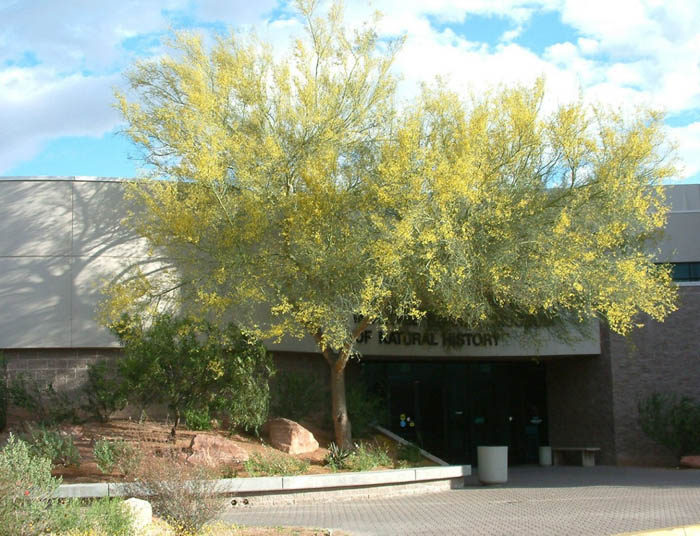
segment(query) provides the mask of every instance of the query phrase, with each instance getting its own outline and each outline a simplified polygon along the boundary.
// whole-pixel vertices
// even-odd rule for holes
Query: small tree
[[[197,321],[188,317],[174,317],[168,314],[155,315],[148,326],[141,319],[124,315],[120,321],[112,325],[112,330],[124,345],[125,356],[119,363],[120,374],[126,382],[129,392],[144,406],[164,402],[174,414],[174,422],[171,432],[173,437],[185,409],[195,407],[234,411],[234,424],[257,429],[265,420],[269,404],[269,390],[267,382],[273,371],[270,357],[261,345],[253,343],[231,324],[222,330],[205,321]]]
[[[353,33],[344,28],[341,9],[335,6],[324,21],[314,14],[316,1],[298,1],[309,39],[295,41],[287,58],[276,59],[267,46],[234,35],[219,39],[209,51],[199,37],[180,33],[174,42],[175,56],[139,63],[126,75],[136,97],[118,96],[118,105],[127,123],[126,133],[143,148],[145,160],[164,181],[139,181],[128,188],[139,207],[129,219],[134,229],[175,262],[169,273],[139,274],[112,286],[107,317],[172,295],[185,308],[199,315],[235,311],[236,321],[264,337],[313,337],[330,368],[332,411],[337,445],[351,446],[344,371],[360,333],[372,322],[387,327],[435,313],[445,320],[479,329],[546,325],[600,318],[621,334],[632,329],[641,311],[659,320],[674,309],[675,292],[667,268],[655,265],[647,246],[664,226],[666,210],[659,181],[675,172],[665,157],[661,115],[643,110],[632,116],[586,107],[581,101],[560,107],[550,114],[542,114],[543,84],[503,89],[465,102],[441,86],[426,90],[414,104],[397,109],[392,63],[400,42],[381,41],[370,25]]]

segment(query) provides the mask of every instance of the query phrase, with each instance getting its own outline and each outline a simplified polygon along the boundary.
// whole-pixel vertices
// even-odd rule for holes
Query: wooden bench
[[[595,454],[600,452],[601,448],[591,447],[552,447],[553,461],[553,465],[561,465],[563,460],[563,456],[565,452],[581,452],[581,458],[582,466],[587,467],[591,467],[595,466]]]

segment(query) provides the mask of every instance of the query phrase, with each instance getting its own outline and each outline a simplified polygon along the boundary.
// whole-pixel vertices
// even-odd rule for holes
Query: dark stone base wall
[[[609,349],[612,363],[615,429],[617,446],[617,463],[621,465],[674,465],[679,462],[674,455],[645,436],[638,422],[637,401],[655,392],[690,396],[700,403],[700,286],[680,286],[678,309],[662,323],[649,320],[644,327],[636,330],[626,338],[611,333]]]
[[[596,463],[612,465],[616,463],[616,444],[614,431],[610,361],[603,356],[585,356],[554,359],[546,363],[547,393],[550,445],[556,447],[600,447],[601,451]]]
[[[2,350],[6,363],[7,380],[11,381],[20,375],[24,375],[28,378],[32,379],[42,386],[50,384],[58,391],[71,392],[80,388],[87,378],[87,370],[89,365],[103,360],[115,360],[122,354],[120,349],[103,349],[52,349]]]

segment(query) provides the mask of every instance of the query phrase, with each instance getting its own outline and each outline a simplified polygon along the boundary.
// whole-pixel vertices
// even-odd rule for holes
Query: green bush
[[[97,440],[93,448],[93,453],[95,457],[98,467],[102,473],[109,474],[113,472],[115,468],[121,473],[126,476],[133,474],[138,467],[141,461],[140,451],[130,443],[122,440]]]
[[[639,421],[641,428],[648,437],[671,450],[678,457],[700,453],[700,404],[687,397],[680,397],[674,394],[665,394],[653,393],[638,403]]]
[[[249,458],[244,465],[246,470],[250,476],[291,476],[301,474],[307,471],[309,467],[309,462],[305,460],[285,455],[281,453],[270,452],[265,454],[255,453],[251,454]]]
[[[191,430],[203,431],[212,429],[212,420],[208,408],[198,409],[200,408],[189,408],[184,410],[184,417],[187,428]]]
[[[86,501],[75,499],[62,502],[54,502],[49,510],[48,521],[52,534],[66,534],[103,536],[131,536],[134,532],[132,518],[123,501],[118,499],[103,498]]]
[[[51,499],[60,484],[60,480],[51,476],[52,465],[50,459],[37,456],[32,452],[27,443],[10,434],[7,442],[0,452],[0,536],[21,536],[39,533],[49,528],[48,513]]]
[[[25,374],[20,374],[8,383],[7,393],[8,403],[26,410],[40,423],[47,426],[51,426],[65,422],[78,422],[78,417],[75,405],[67,394],[56,392],[51,384],[44,386]]]
[[[392,461],[385,447],[372,443],[361,442],[355,444],[355,448],[345,461],[344,468],[354,471],[367,471],[381,467],[387,467],[392,466]]]
[[[365,384],[361,381],[355,381],[348,386],[346,398],[348,413],[352,428],[353,437],[358,438],[365,438],[370,437],[373,431],[373,425],[385,422],[385,405],[379,395],[368,390]]]
[[[298,421],[305,419],[320,413],[328,413],[328,389],[318,377],[310,372],[288,371],[283,374],[279,374],[275,380],[273,386],[272,406],[270,411],[272,415]]]
[[[226,361],[224,373],[219,380],[215,394],[209,404],[210,412],[233,429],[238,428],[258,434],[261,427],[267,420],[269,413],[270,396],[269,381],[274,374],[274,367],[271,356],[261,344],[251,342],[235,328],[229,327],[233,343]]]
[[[83,389],[86,400],[83,410],[89,415],[102,422],[107,422],[112,415],[126,406],[127,402],[127,386],[118,373],[115,365],[102,361],[89,365],[87,372],[88,377]]]
[[[406,462],[405,466],[406,465],[414,465],[419,464],[425,461],[425,459],[421,453],[420,448],[413,444],[401,444],[397,447],[396,456],[397,460],[400,461]]]
[[[124,315],[120,322],[110,327],[124,345],[124,358],[119,361],[120,374],[125,379],[129,391],[143,407],[156,403],[166,404],[175,417],[172,432],[174,434],[186,408],[207,407],[212,414],[222,413],[224,420],[245,428],[256,429],[266,421],[269,395],[268,380],[273,373],[272,360],[262,345],[252,341],[231,324],[221,329],[205,321],[198,321],[188,317],[178,317],[162,314],[155,317],[149,326],[140,318]]]
[[[51,476],[52,463],[48,458],[36,455],[27,443],[10,434],[7,442],[0,452],[0,536],[27,536],[41,534],[73,534],[86,533],[98,535],[131,536],[133,532],[130,515],[126,511],[122,502],[108,499],[95,500],[86,504],[76,500],[62,501],[53,498],[62,480]]]
[[[54,430],[48,429],[43,426],[30,427],[26,440],[32,453],[37,457],[49,459],[55,465],[61,465],[65,466],[78,464],[80,460],[80,455],[71,435]]]

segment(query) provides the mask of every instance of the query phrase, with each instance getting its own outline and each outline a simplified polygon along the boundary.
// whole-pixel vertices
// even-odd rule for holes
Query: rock
[[[128,498],[124,503],[132,516],[133,526],[136,533],[142,533],[146,527],[152,523],[152,508],[150,502],[136,498]]]
[[[280,418],[269,420],[269,430],[270,444],[274,447],[284,452],[291,454],[299,454],[312,452],[318,449],[319,445],[312,433],[297,423],[288,419]]]
[[[234,442],[220,436],[212,435],[197,434],[193,438],[189,447],[192,452],[187,458],[187,462],[197,465],[202,465],[210,467],[215,467],[226,464],[242,462],[248,460],[248,453]]]
[[[680,465],[687,467],[700,469],[700,455],[695,455],[693,456],[683,456],[680,460]]]

